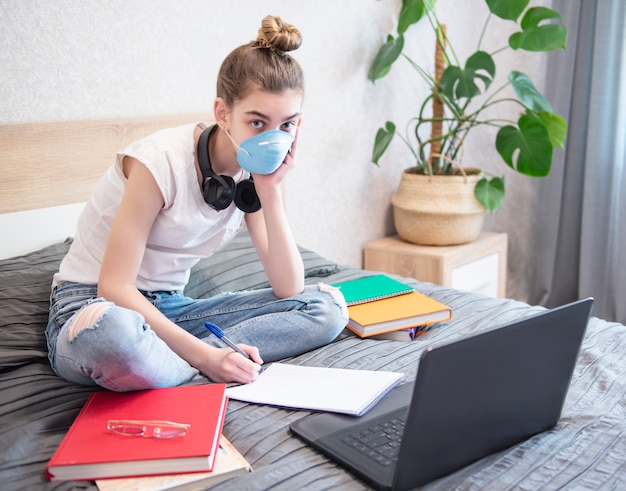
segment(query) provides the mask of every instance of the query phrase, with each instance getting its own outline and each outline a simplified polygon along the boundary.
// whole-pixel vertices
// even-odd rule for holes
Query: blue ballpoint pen
[[[209,322],[205,322],[205,327],[213,333],[217,337],[228,346],[243,356],[253,361],[251,357],[229,339],[224,333],[218,326],[214,324]],[[259,372],[263,371],[265,368],[261,366]]]

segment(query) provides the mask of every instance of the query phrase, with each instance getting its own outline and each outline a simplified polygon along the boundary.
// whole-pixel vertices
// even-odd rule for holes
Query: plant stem
[[[487,27],[492,16],[491,12],[490,11],[483,25],[477,46],[477,51],[480,51],[480,47],[484,38],[486,31]]]
[[[424,80],[427,84],[431,86],[435,83],[433,78],[422,68],[418,65],[409,57],[403,53],[400,54],[411,64],[411,65],[418,73]]]

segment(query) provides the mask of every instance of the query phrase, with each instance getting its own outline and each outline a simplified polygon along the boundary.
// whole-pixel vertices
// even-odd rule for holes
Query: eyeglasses
[[[153,420],[109,420],[107,423],[107,430],[120,435],[127,436],[138,436],[146,438],[154,438],[165,439],[185,436],[191,425],[189,424],[178,423],[169,421]]]

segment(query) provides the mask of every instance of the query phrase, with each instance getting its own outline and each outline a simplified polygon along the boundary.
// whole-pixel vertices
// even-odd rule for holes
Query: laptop
[[[364,416],[355,417],[331,413],[315,413],[290,424],[291,432],[377,489],[409,490],[446,475],[490,454],[516,444],[536,434],[554,427],[559,419],[593,305],[593,299],[587,298],[504,326],[475,334],[454,342],[426,349],[420,359],[415,382],[398,386]]]

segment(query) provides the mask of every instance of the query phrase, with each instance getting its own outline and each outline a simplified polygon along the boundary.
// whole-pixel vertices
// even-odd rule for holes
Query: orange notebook
[[[91,395],[45,468],[49,480],[92,480],[104,478],[209,471],[213,469],[225,416],[228,399],[225,393],[226,384],[206,384],[121,393],[113,392],[97,392]],[[184,436],[161,438],[120,435],[106,428],[109,420],[166,421],[189,425]]]
[[[348,307],[350,319],[346,327],[356,334],[361,337],[368,337],[387,332],[394,331],[427,324],[449,320],[452,316],[451,308],[417,291],[376,301],[355,305]]]

